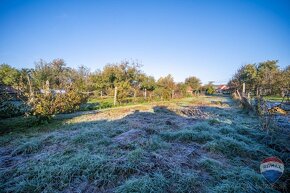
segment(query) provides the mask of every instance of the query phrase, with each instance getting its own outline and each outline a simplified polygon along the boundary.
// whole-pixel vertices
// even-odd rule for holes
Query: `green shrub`
[[[215,90],[213,86],[209,86],[206,90],[206,94],[211,95],[215,93]]]
[[[160,87],[157,87],[154,93],[154,95],[158,98],[162,100],[169,100],[171,99],[172,91],[168,89]]]
[[[1,93],[0,98],[0,118],[4,118],[13,117],[17,116],[22,115],[26,112],[29,111],[29,107],[23,102],[18,100],[16,101],[12,101],[15,99],[7,93],[3,91],[0,90]]]
[[[127,81],[123,82],[119,82],[117,85],[117,102],[118,100],[119,104],[131,102],[127,100],[132,100],[132,99],[127,97],[132,93],[133,92],[134,92],[130,85],[131,84]]]
[[[99,109],[99,105],[101,104],[97,103],[84,103],[86,104],[81,104],[79,110],[84,111],[96,110]]]
[[[0,118],[6,118],[15,116],[23,114],[24,113],[22,113],[20,108],[14,104],[13,103],[12,101],[2,101],[2,99],[0,99]]]
[[[81,104],[86,102],[87,98],[87,96],[83,95],[84,94],[78,92],[77,90],[72,88],[68,88],[65,93],[57,94],[52,93],[49,89],[47,87],[42,95],[41,93],[31,96],[30,100],[30,104],[32,107],[32,114],[35,115],[40,123],[50,121],[55,114],[62,113],[69,113],[78,110]]]
[[[98,109],[102,109],[109,108],[113,107],[113,103],[111,102],[106,102],[108,101],[104,102],[100,102],[99,107],[98,105]]]

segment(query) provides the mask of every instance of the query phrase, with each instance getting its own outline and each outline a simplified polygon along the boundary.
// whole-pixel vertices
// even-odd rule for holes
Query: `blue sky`
[[[49,61],[55,58],[63,58],[69,67],[87,66],[92,70],[101,69],[105,64],[118,62],[124,59],[130,59],[137,60],[143,64],[143,70],[148,74],[157,77],[172,74],[176,81],[182,81],[190,75],[198,76],[204,84],[209,81],[227,82],[237,68],[246,63],[253,63],[271,59],[278,59],[281,67],[290,66],[290,1],[276,0],[157,0],[117,0],[113,1],[107,0],[21,0],[0,0],[0,63],[7,63],[18,68],[34,67],[34,62],[42,59]]]

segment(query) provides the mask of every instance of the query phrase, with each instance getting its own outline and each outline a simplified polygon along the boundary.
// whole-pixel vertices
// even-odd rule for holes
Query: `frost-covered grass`
[[[59,116],[50,124],[38,126],[33,126],[31,118],[1,120],[0,153],[0,192],[264,192],[286,192],[289,175],[289,149],[289,130],[278,128],[266,132],[259,129],[259,122],[257,117],[244,114],[241,110],[234,106],[228,98],[212,97],[201,97],[189,99],[176,100],[169,102],[161,102],[102,110],[83,115],[79,114],[74,114],[67,116]],[[271,187],[259,172],[260,161],[269,156],[278,156],[285,164],[285,173],[275,186]],[[190,117],[181,113],[180,108],[187,108],[192,106],[198,107],[206,116],[198,116]],[[221,101],[224,103],[211,103],[211,101]],[[225,101],[229,105],[224,105]]]

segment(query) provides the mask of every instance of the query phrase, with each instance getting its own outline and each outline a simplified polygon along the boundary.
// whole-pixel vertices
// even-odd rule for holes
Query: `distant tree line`
[[[80,104],[85,102],[89,95],[93,97],[100,97],[113,96],[117,87],[117,102],[120,104],[128,102],[137,102],[141,100],[168,100],[175,98],[190,96],[198,91],[202,90],[201,81],[197,78],[193,76],[186,78],[184,82],[176,83],[170,74],[157,80],[152,76],[148,75],[141,70],[142,66],[138,62],[125,60],[119,63],[114,63],[105,65],[102,70],[98,70],[91,72],[86,66],[81,66],[76,69],[68,67],[63,59],[55,59],[50,62],[42,60],[35,63],[35,68],[27,69],[29,68],[16,69],[7,64],[0,64],[0,81],[1,85],[5,85],[13,87],[23,95],[26,101],[32,108],[33,114],[40,117],[43,115],[50,118],[53,114],[64,112],[70,112],[78,109]],[[56,91],[60,92],[61,94],[56,94]]]
[[[279,68],[278,64],[278,60],[268,60],[268,61],[257,63],[259,64],[249,64],[241,66],[234,75],[228,84],[232,90],[242,90],[242,84],[245,83],[246,87],[246,91],[258,96],[263,95],[277,95],[284,96],[290,89],[290,65],[287,66],[283,69]]]

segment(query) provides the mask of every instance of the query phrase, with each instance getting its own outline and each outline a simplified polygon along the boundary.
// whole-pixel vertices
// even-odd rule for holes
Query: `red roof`
[[[226,85],[221,85],[217,87],[219,88],[217,89],[222,90],[226,90],[230,88]]]

